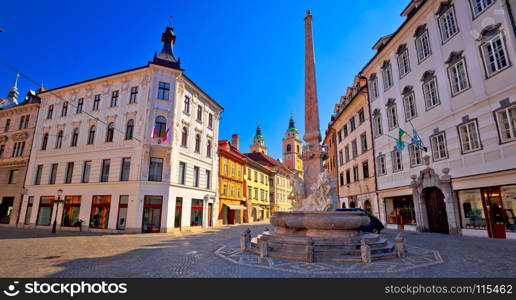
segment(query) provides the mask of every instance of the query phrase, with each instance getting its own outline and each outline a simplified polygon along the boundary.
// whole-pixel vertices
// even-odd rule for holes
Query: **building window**
[[[79,114],[83,112],[84,98],[80,98],[79,97],[78,102],[76,109],[76,114]]]
[[[167,119],[162,116],[157,116],[155,120],[155,135],[157,138],[161,138],[165,136],[166,132],[166,127]]]
[[[185,183],[186,164],[187,163],[182,162],[179,163],[178,176],[178,183],[184,185]]]
[[[344,186],[345,182],[344,181],[344,174],[342,171],[339,175],[339,178],[340,186]]]
[[[114,132],[114,124],[112,121],[110,124],[109,122],[107,129],[105,142],[113,142]]]
[[[368,161],[366,161],[362,163],[363,175],[364,179],[369,178],[369,170]]]
[[[40,185],[41,183],[41,178],[43,169],[43,165],[38,165],[36,171],[34,182],[34,185]]]
[[[213,129],[213,115],[211,112],[209,115],[208,123],[208,127],[209,129]]]
[[[388,105],[387,110],[387,114],[389,130],[392,130],[398,127],[397,110],[396,104],[395,103],[391,103],[393,104]]]
[[[207,141],[206,156],[209,158],[211,158],[212,154],[212,144],[211,140],[209,140]]]
[[[402,153],[398,151],[392,151],[391,153],[391,157],[393,172],[398,172],[402,170],[403,170],[402,159]]]
[[[356,128],[355,119],[354,115],[353,118],[352,116],[349,122],[350,126],[350,132],[353,132]]]
[[[134,125],[134,121],[135,120],[131,119],[127,121],[126,127],[125,140],[131,140],[133,139]]]
[[[428,57],[432,54],[430,43],[428,30],[425,30],[420,36],[416,38],[415,42],[417,55],[418,57],[418,62],[420,63],[422,62]]]
[[[54,105],[49,105],[47,113],[47,118],[48,120],[52,119],[53,115],[53,113]]]
[[[413,92],[403,96],[404,109],[405,115],[405,121],[409,121],[417,117],[417,110],[416,105],[415,96]]]
[[[364,110],[363,108],[359,110],[358,114],[359,120],[359,124],[361,124],[365,122],[365,115]]]
[[[45,226],[49,226],[51,223],[51,219],[55,198],[56,197],[50,196],[42,196],[41,198],[40,196],[39,207],[36,221],[36,225]]]
[[[386,168],[385,155],[381,155],[376,158],[377,174],[380,175],[385,175],[386,173]]]
[[[210,170],[206,170],[205,172],[206,180],[206,189],[210,189],[211,187],[211,172]]]
[[[183,112],[187,114],[191,113],[190,112],[190,98],[187,96],[185,96],[184,101],[184,108]]]
[[[5,144],[1,144],[3,145],[0,145],[0,158],[4,156],[3,155],[5,150]]]
[[[110,107],[116,107],[118,103],[119,91],[113,91],[112,94],[110,105]]]
[[[350,158],[349,145],[346,145],[344,151],[345,149],[345,161],[348,162],[350,161]]]
[[[195,139],[195,145],[194,150],[196,153],[200,153],[201,143],[201,138],[200,134],[196,134]]]
[[[337,134],[338,138],[338,143],[340,144],[342,142],[343,136],[343,130],[341,130],[343,129],[339,130]]]
[[[84,183],[89,183],[90,175],[91,165],[91,161],[86,161],[84,162],[82,178],[81,182]]]
[[[351,173],[350,169],[347,169],[346,172],[346,180],[347,184],[350,184],[351,182]]]
[[[416,224],[415,212],[414,207],[414,202],[412,196],[397,196],[399,197],[384,198],[385,203],[385,207],[387,215],[387,220],[386,220],[388,224]]]
[[[374,76],[372,75],[369,80],[369,93],[371,100],[377,99],[379,97],[378,80],[376,76],[376,74],[374,74]]]
[[[168,83],[163,82],[159,82],[158,97],[156,98],[163,100],[169,100],[170,84]]]
[[[99,110],[100,100],[100,96],[101,98],[100,94],[94,96],[93,106],[92,110],[95,111]]]
[[[352,152],[353,158],[356,158],[358,155],[358,151],[357,140],[353,140],[352,143]]]
[[[342,130],[343,130],[344,137],[345,139],[348,135],[348,128],[346,123],[345,125],[344,125]]]
[[[193,172],[193,186],[195,187],[199,187],[199,181],[200,171],[199,167],[195,166],[194,165]]]
[[[447,150],[445,133],[441,132],[430,137],[431,148],[432,150],[433,160],[436,161],[442,160],[448,158],[448,154]]]
[[[92,144],[94,143],[96,128],[94,125],[92,125],[89,130],[88,135],[87,144]]]
[[[138,91],[138,87],[136,86],[137,87],[132,87],[130,93],[129,104],[135,104],[137,101]]]
[[[121,169],[120,181],[129,181],[130,174],[131,158],[122,158]]]
[[[110,159],[106,159],[102,161],[102,165],[100,182],[107,182],[109,181],[110,163]]]
[[[383,133],[382,122],[381,115],[378,111],[373,117],[373,128],[374,136],[377,137],[381,136]]]
[[[358,166],[354,166],[356,167],[353,167],[353,176],[354,182],[356,182],[360,180],[359,177],[359,170]]]
[[[7,118],[6,123],[4,127],[4,132],[8,132],[10,127],[11,120],[9,118],[8,120]],[[49,108],[50,110],[50,107]]]
[[[72,131],[71,147],[76,147],[78,142],[79,132],[79,128],[74,128],[73,133]]]
[[[509,64],[506,47],[501,33],[482,43],[481,47],[485,69],[488,77],[492,76],[496,73],[509,67]]]
[[[73,172],[74,166],[74,162],[69,162],[67,165],[66,173],[65,178],[65,184],[69,184],[72,183]]]
[[[495,113],[498,125],[499,132],[502,143],[510,142],[516,140],[516,104],[499,110]]]
[[[459,31],[458,25],[457,25],[455,12],[453,6],[450,6],[446,11],[442,13],[438,20],[439,25],[441,33],[442,42],[445,43],[458,33]]]
[[[448,70],[449,78],[452,89],[452,95],[454,96],[470,87],[466,67],[465,60],[466,59],[462,58],[454,64],[449,67]]]
[[[81,196],[65,196],[65,201],[63,207],[63,215],[61,223],[61,225],[66,227],[77,226],[77,223],[79,219],[80,208],[81,200]]]
[[[203,200],[199,199],[192,199],[191,218],[191,226],[202,226],[203,222]]]
[[[410,166],[413,167],[419,166],[422,165],[422,153],[421,148],[413,144],[410,144],[408,147],[409,154],[410,160]]]
[[[367,139],[367,135],[365,133],[360,136],[361,146],[362,153],[364,153],[368,150]]]
[[[26,129],[28,128],[29,118],[30,116],[28,115],[26,116],[22,116],[20,120],[19,126],[19,130]]]
[[[477,121],[474,120],[460,125],[459,124],[458,129],[461,142],[462,152],[467,153],[482,149],[481,148],[481,144],[478,129]]]
[[[111,203],[111,196],[93,196],[91,211],[90,222],[89,227],[93,228],[104,229],[108,228],[109,214]]]
[[[202,122],[202,118],[203,110],[201,106],[199,104],[197,107],[197,121]]]
[[[187,147],[188,139],[188,131],[187,127],[183,127],[181,137],[181,146],[183,147]]]
[[[55,148],[57,149],[61,149],[62,145],[63,137],[63,130],[60,130],[58,133],[56,140]]]
[[[342,150],[339,150],[339,166],[343,166],[344,162],[344,159]]]
[[[18,142],[16,143],[15,143],[13,148],[12,157],[18,157],[23,156],[23,154],[25,146],[25,142]]]
[[[400,79],[402,78],[411,71],[410,67],[410,63],[409,56],[408,47],[407,49],[405,44],[404,47],[400,47],[397,59],[398,63],[399,73]]]
[[[437,86],[437,81],[436,77],[432,75],[431,79],[430,79],[423,83],[423,92],[425,103],[426,110],[429,110],[436,106],[440,104],[440,99]]]
[[[474,19],[477,16],[492,5],[495,1],[496,0],[470,0],[470,2],[472,9]]]
[[[66,117],[67,115],[68,107],[68,103],[69,102],[65,101],[62,106],[61,115],[61,117]]]
[[[150,181],[154,181],[161,182],[162,180],[163,158],[159,158],[151,157],[150,159],[149,176],[148,180]]]
[[[127,212],[128,208],[129,196],[125,195],[121,195],[119,198],[119,206],[118,213],[117,226],[117,230],[124,230],[126,226]]]
[[[384,65],[382,68],[382,76],[384,88],[384,91],[386,91],[392,87],[394,83],[393,78],[392,72],[392,68],[391,64],[387,62],[388,63],[384,63]]]
[[[46,150],[48,142],[48,138],[49,134],[47,133],[45,133],[44,135],[43,133],[43,137],[41,146],[41,150]]]
[[[20,170],[9,170],[8,183],[9,184],[16,184],[17,182],[19,171]]]
[[[58,165],[59,164],[52,164],[51,169],[49,180],[49,184],[55,184],[56,180]]]

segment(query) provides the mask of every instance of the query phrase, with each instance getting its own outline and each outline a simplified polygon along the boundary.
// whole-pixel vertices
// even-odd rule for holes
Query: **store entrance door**
[[[160,232],[162,204],[162,196],[145,196],[144,204],[144,208],[142,230],[143,233],[158,233]]]
[[[441,233],[449,234],[449,229],[446,208],[444,200],[444,195],[439,188],[431,187],[433,188],[428,188],[423,191],[424,193],[428,217],[429,227],[430,232]]]
[[[9,224],[12,211],[13,207],[14,197],[3,197],[0,206],[0,223],[5,224]]]
[[[499,187],[490,187],[488,188],[482,188],[482,197],[484,202],[485,212],[487,219],[488,234],[490,238],[506,239],[506,226],[505,222],[503,202],[501,196],[501,192]]]

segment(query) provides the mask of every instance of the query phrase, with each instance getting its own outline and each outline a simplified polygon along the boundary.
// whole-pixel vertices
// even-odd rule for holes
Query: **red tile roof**
[[[294,173],[286,167],[283,163],[263,153],[259,152],[255,152],[251,153],[247,153],[244,155],[255,161],[261,164],[272,168],[277,167],[286,171],[289,173]]]

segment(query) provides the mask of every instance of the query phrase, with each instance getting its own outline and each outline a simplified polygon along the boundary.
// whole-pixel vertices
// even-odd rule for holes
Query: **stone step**
[[[302,247],[277,246],[273,246],[269,245],[269,251],[272,252],[279,252],[298,253],[306,253],[306,249],[304,246]]]
[[[361,250],[359,249],[316,249],[318,248],[314,249],[314,253],[316,253],[316,255],[326,256],[341,255],[361,255]],[[389,253],[394,251],[394,249],[393,245],[388,245],[384,247],[371,249],[371,254]]]
[[[306,255],[304,254],[293,253],[277,252],[270,252],[268,253],[269,257],[270,257],[280,258],[298,260],[303,261],[306,261]]]
[[[315,260],[316,262],[327,261],[339,262],[352,261],[361,261],[361,256],[338,255],[336,255],[320,256],[316,255]],[[372,260],[376,260],[390,258],[395,258],[398,256],[394,253],[378,253],[376,254],[371,254],[371,258]]]

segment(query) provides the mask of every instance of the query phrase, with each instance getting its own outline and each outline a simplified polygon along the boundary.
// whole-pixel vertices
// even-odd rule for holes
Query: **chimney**
[[[239,134],[233,134],[232,136],[232,140],[231,144],[238,150],[239,150]]]

